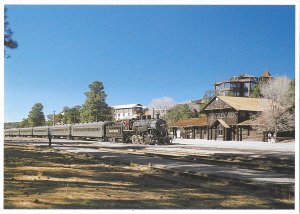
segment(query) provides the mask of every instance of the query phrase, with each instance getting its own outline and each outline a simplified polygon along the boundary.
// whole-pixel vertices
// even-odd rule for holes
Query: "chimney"
[[[156,113],[156,119],[159,119],[159,113]]]

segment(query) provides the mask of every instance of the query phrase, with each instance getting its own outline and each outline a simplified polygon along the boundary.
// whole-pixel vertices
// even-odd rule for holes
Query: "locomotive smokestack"
[[[156,119],[159,119],[159,113],[156,113]]]

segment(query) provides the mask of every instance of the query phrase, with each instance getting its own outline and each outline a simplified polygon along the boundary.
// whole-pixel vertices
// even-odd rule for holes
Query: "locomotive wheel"
[[[133,135],[132,138],[132,142],[133,144],[137,144],[137,139],[136,135]]]

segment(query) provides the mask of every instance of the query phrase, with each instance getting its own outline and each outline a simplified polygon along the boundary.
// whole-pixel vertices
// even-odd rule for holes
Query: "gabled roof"
[[[272,77],[268,70],[267,70],[263,72],[262,77]]]
[[[267,109],[270,109],[270,105],[272,101],[267,99],[255,98],[241,97],[223,96],[219,96],[219,98],[231,106],[235,109],[239,111],[241,110],[248,111],[263,111]]]
[[[204,109],[208,106],[216,99],[220,99],[226,103],[234,109],[238,111],[249,111],[260,112],[271,108],[270,105],[272,102],[271,100],[258,98],[239,97],[227,96],[216,96],[202,109]]]
[[[143,105],[139,104],[128,104],[126,105],[116,105],[111,107],[114,109],[129,109],[135,107],[143,107]]]
[[[214,126],[216,123],[220,123],[223,127],[228,128],[230,128],[228,124],[223,120],[222,119],[218,119],[210,126]]]
[[[205,116],[198,118],[191,118],[178,120],[172,127],[180,127],[197,126],[206,126],[207,124],[207,117]]]

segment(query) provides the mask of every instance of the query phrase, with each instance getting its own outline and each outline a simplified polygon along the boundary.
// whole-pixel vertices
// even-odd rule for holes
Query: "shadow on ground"
[[[183,181],[179,182],[171,181],[162,174],[157,173],[146,167],[142,168],[135,166],[126,166],[98,159],[88,155],[76,154],[59,151],[48,147],[38,148],[32,145],[9,143],[5,143],[4,150],[4,209],[22,208],[79,209],[294,209],[294,203],[293,198],[276,198],[260,190],[254,191],[250,189],[234,186],[228,183],[215,183],[203,180],[203,188],[192,186]]]

